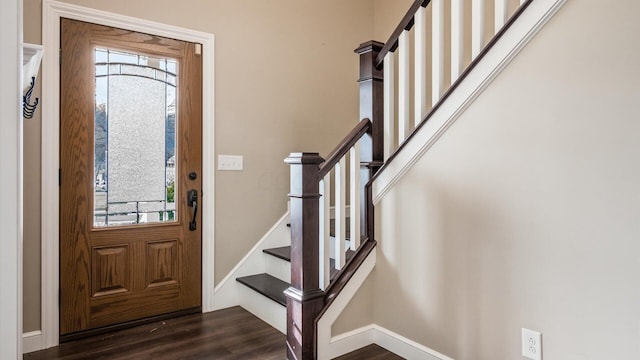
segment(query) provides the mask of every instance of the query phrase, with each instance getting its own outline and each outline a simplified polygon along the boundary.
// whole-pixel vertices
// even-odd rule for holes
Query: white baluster
[[[361,221],[360,214],[361,197],[360,188],[361,190],[360,181],[360,146],[359,142],[357,142],[350,150],[351,171],[350,176],[350,250],[356,251],[360,244],[360,231]]]
[[[480,53],[484,46],[485,6],[485,0],[473,0],[472,3],[472,58],[475,59]]]
[[[508,17],[508,10],[507,12],[508,4],[508,0],[495,0],[495,15],[494,19],[495,21],[495,25],[494,29],[496,34],[504,25]]]
[[[394,150],[395,136],[395,53],[389,51],[384,58],[384,120],[383,131],[384,135],[383,146],[384,160],[387,160]]]
[[[346,157],[343,157],[335,167],[335,181],[336,185],[335,198],[335,234],[334,232],[335,245],[334,250],[335,268],[338,270],[342,269],[345,263],[345,251],[346,229],[345,225],[346,205],[345,192],[346,194]]]
[[[409,31],[403,31],[399,38],[399,43],[397,51],[399,52],[399,69],[398,73],[399,77],[398,82],[398,122],[398,144],[401,144],[409,134],[410,108],[410,63],[409,58],[410,54],[409,35]]]
[[[427,112],[427,68],[427,24],[428,24],[426,8],[420,7],[414,17],[415,24],[414,29],[415,59],[414,60],[414,84],[415,88],[414,93],[414,127],[421,123]]]
[[[435,105],[441,98],[444,88],[444,5],[443,0],[433,0],[432,3],[432,104]]]
[[[330,210],[331,178],[330,180],[330,172],[320,182],[320,191],[321,197],[319,205],[320,206],[319,237],[319,283],[322,290],[326,289],[330,282]]]
[[[464,0],[451,0],[451,83],[455,82],[459,77],[463,70],[464,54]]]

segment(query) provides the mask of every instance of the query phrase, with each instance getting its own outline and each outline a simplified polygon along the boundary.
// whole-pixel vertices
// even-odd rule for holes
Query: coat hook
[[[33,104],[30,104],[31,100],[31,96],[35,85],[36,78],[32,77],[31,85],[30,86],[26,93],[23,97],[23,117],[30,120],[33,116],[39,102],[39,98],[35,98]]]

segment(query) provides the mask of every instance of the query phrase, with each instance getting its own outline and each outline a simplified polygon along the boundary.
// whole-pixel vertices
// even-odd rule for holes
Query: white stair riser
[[[286,308],[272,300],[237,282],[237,289],[239,297],[239,305],[243,308],[267,323],[284,334],[286,334]]]
[[[264,254],[265,258],[265,267],[266,273],[286,282],[291,283],[291,269],[290,262],[268,254]]]

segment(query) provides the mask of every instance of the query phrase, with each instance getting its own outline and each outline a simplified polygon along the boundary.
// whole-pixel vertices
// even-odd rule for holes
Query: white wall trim
[[[378,203],[382,198],[438,140],[444,133],[462,114],[542,28],[568,0],[535,0],[528,7],[462,82],[458,87],[442,104],[430,118],[405,145],[392,161],[388,163],[373,184],[373,196],[374,204]]]
[[[374,343],[386,349],[407,359],[432,360],[454,360],[454,359],[400,335],[392,331],[377,325],[373,325],[374,329]]]
[[[42,71],[42,222],[42,331],[44,348],[57,345],[59,334],[58,325],[59,251],[59,192],[57,176],[59,165],[59,74],[58,53],[55,49],[60,49],[60,17],[68,18],[193,42],[203,43],[203,175],[203,191],[202,258],[202,303],[203,313],[213,310],[214,278],[214,173],[214,138],[214,35],[206,33],[69,4],[50,0],[43,0],[43,45],[47,50],[43,58]]]
[[[335,358],[372,344],[376,344],[406,359],[419,360],[454,360],[454,359],[391,331],[376,324],[371,324],[331,338],[332,353],[330,358]]]
[[[22,188],[23,179],[22,172],[23,153],[22,155],[23,123],[21,107],[22,73],[22,58],[23,20],[22,0],[1,0],[0,5],[0,123],[1,129],[0,134],[0,188],[0,228],[2,232],[0,239],[0,288],[2,292],[0,299],[0,352],[3,359],[21,359],[22,347],[22,231],[23,227]]]
[[[376,329],[374,323],[336,336],[334,336],[330,339],[329,345],[331,349],[331,358],[335,358],[365,347],[374,343]]]
[[[329,359],[346,354],[339,352],[349,348],[349,346],[355,346],[363,342],[362,336],[356,336],[353,345],[349,342],[340,341],[343,339],[338,337],[336,344],[331,336],[332,326],[365,281],[375,266],[377,259],[377,248],[374,248],[361,265],[351,279],[345,286],[335,299],[329,308],[317,322],[317,354],[319,359]]]
[[[41,330],[34,331],[28,332],[22,335],[22,341],[23,353],[28,353],[36,351],[43,349],[43,339]]]

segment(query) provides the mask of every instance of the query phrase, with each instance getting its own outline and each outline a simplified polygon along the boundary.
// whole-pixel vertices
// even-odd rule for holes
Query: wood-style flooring
[[[166,360],[189,359],[285,359],[285,336],[281,333],[240,307],[233,308],[202,314],[198,314],[162,321],[70,342],[51,349],[25,354],[24,360],[71,360],[100,359],[133,360],[143,359]],[[372,345],[338,358],[342,360],[373,359],[378,360],[394,360],[402,358],[375,345]]]

